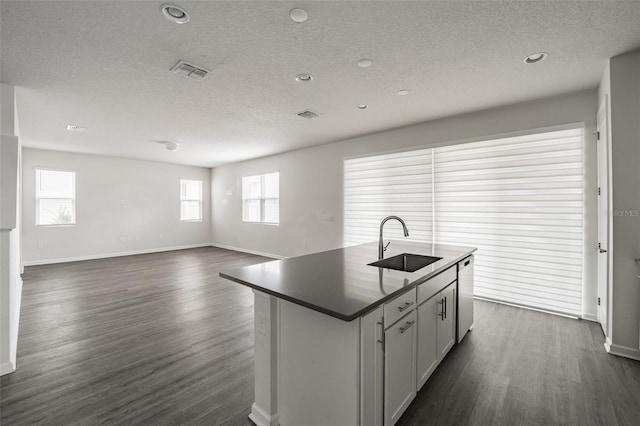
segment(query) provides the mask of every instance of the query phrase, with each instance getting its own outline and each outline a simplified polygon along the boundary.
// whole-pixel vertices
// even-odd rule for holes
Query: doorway
[[[597,318],[603,330],[605,337],[608,337],[608,326],[609,276],[609,230],[610,222],[609,183],[609,149],[608,126],[608,97],[606,95],[598,109],[597,118],[597,166],[598,204],[598,295]]]

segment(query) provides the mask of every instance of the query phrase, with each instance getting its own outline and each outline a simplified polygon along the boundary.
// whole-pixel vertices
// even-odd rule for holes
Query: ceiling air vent
[[[319,116],[319,114],[310,110],[306,110],[296,114],[298,115],[298,116],[309,119],[314,118]]]
[[[203,68],[190,64],[180,59],[171,69],[172,72],[182,75],[191,79],[199,81],[205,78],[209,72]]]

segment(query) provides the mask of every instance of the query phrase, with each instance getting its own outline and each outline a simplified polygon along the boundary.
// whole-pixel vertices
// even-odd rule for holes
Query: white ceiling
[[[640,47],[640,2],[436,2],[372,1],[317,2],[253,1],[243,2],[175,1],[190,13],[191,22],[181,25],[168,22],[159,11],[162,1],[1,1],[1,82],[17,86],[21,141],[31,147],[210,166],[326,143],[353,136],[466,112],[596,87],[608,58]],[[205,80],[198,82],[175,75],[168,70],[181,58],[212,71]],[[307,9],[310,18],[302,24],[289,20],[288,11],[296,6]],[[523,65],[524,56],[541,51],[550,53],[546,61],[533,65]],[[181,143],[181,150],[170,153],[154,140]],[[322,115],[309,121],[295,114],[308,108]],[[315,79],[307,84],[294,81],[298,73],[311,73]],[[68,124],[87,127],[83,134],[65,131]],[[356,62],[363,57],[374,60],[370,68],[359,68]],[[407,96],[397,96],[398,89],[410,89]],[[363,112],[355,107],[360,102],[369,105]]]

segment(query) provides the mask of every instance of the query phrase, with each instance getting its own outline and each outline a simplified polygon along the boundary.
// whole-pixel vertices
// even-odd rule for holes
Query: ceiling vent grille
[[[205,78],[209,72],[203,68],[190,64],[180,59],[171,69],[171,71],[177,74],[182,75],[191,79],[199,81]]]
[[[319,116],[319,114],[313,111],[309,110],[307,110],[297,113],[297,115],[303,118],[311,119]]]

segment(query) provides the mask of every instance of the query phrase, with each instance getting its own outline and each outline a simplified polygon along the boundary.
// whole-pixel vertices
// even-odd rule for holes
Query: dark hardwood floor
[[[18,371],[0,378],[0,425],[46,424],[51,425],[141,424],[250,425],[247,416],[253,401],[253,296],[249,289],[217,277],[220,270],[262,262],[266,258],[213,248],[197,249],[27,268],[25,272],[18,352]],[[599,325],[476,300],[476,326],[460,345],[456,346],[420,392],[398,425],[640,425],[640,363],[606,354]]]

